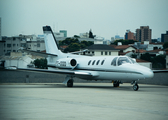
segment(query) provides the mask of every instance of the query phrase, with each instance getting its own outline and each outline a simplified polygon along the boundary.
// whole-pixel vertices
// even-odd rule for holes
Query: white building
[[[166,54],[166,69],[168,69],[168,54]]]
[[[0,20],[0,42],[2,40],[1,33],[1,17]]]
[[[36,51],[43,51],[45,50],[45,46],[44,39],[43,37],[37,37],[34,35],[18,35],[20,36],[11,37],[7,37],[3,39],[4,40],[0,42],[1,49],[0,51],[0,55],[9,55],[11,51],[12,52],[19,52],[19,50],[22,46],[22,48],[31,50]]]
[[[87,32],[85,33],[80,33],[80,38],[89,38],[89,33]]]
[[[64,33],[54,32],[54,36],[57,38],[58,37],[64,37]]]
[[[144,41],[144,45],[148,45],[147,46],[146,50],[149,51],[157,49],[163,49],[163,44],[161,43],[155,43],[149,44],[149,41]]]
[[[38,51],[38,52],[43,51],[46,49],[45,46],[45,42],[43,41],[28,41],[27,42],[26,41],[27,47],[29,50]]]
[[[32,59],[28,56],[6,56],[2,58],[1,57],[1,61],[5,61],[4,67],[7,68],[15,67],[22,68],[28,68],[28,65],[34,60]]]
[[[5,42],[4,41],[3,55],[8,54],[11,52],[18,52],[18,50],[21,46],[21,41],[19,37],[8,37],[4,40]]]
[[[108,45],[102,44],[96,44],[92,45],[88,47],[85,48],[89,50],[87,52],[83,52],[83,55],[96,56],[118,56],[118,52],[120,51]]]

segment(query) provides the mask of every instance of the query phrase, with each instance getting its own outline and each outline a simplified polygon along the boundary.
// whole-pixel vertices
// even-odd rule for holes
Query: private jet
[[[113,86],[118,88],[120,84],[125,80],[130,81],[133,86],[133,90],[135,91],[139,90],[138,81],[143,80],[151,79],[154,75],[153,71],[150,69],[146,67],[140,65],[133,59],[129,57],[125,56],[97,56],[99,57],[91,56],[77,55],[70,53],[64,53],[59,50],[59,47],[55,37],[50,26],[44,26],[43,28],[45,44],[46,46],[46,53],[42,53],[46,55],[47,55],[48,67],[48,69],[42,69],[22,68],[16,68],[19,70],[24,70],[35,71],[44,72],[55,73],[64,74],[66,75],[65,80],[63,83],[67,84],[67,87],[73,87],[73,78],[75,77],[80,78],[86,80],[108,80],[113,81]],[[27,52],[34,53],[34,51],[24,50],[23,51]]]

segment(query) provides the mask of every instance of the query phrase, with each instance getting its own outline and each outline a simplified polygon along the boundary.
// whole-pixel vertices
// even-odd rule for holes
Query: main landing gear
[[[136,91],[139,89],[138,83],[136,81],[132,81],[131,84],[133,84],[133,90]]]
[[[132,81],[131,83],[133,86],[133,90],[136,91],[140,88],[139,87],[137,81]],[[122,84],[122,82],[117,80],[118,81],[112,81],[113,83],[114,88],[115,87],[119,87],[120,84]]]
[[[67,87],[73,87],[73,79],[69,79],[67,83]]]
[[[66,76],[65,81],[62,83],[67,84],[67,87],[73,87],[73,76]]]
[[[113,83],[114,88],[115,87],[119,87],[120,84],[122,84],[122,82],[117,80],[118,81],[112,81]]]

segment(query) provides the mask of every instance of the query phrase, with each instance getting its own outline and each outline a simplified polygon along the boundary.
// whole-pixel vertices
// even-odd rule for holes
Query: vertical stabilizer
[[[60,51],[58,47],[59,47],[55,37],[52,31],[50,26],[45,26],[43,27],[44,37],[46,49],[46,53],[55,54],[56,55],[61,56],[62,52]]]

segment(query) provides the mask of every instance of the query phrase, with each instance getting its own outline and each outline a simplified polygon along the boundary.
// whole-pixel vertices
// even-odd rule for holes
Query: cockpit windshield
[[[127,57],[119,57],[118,62],[118,66],[126,63],[130,63],[131,65],[131,63]]]
[[[126,63],[135,64],[136,63],[132,58],[126,57],[116,57],[112,60],[111,65],[115,66],[119,65],[118,66],[122,65]]]
[[[136,61],[135,58],[133,61],[133,59],[129,57],[129,58],[133,64],[137,62]],[[134,60],[135,60],[135,61],[134,62]]]

